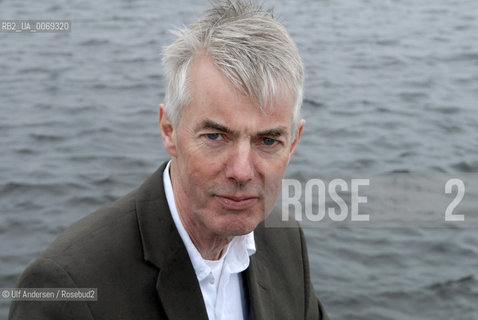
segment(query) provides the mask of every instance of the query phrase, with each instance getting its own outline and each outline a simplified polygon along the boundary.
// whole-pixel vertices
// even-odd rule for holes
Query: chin
[[[239,236],[247,234],[256,229],[257,225],[263,220],[259,219],[247,219],[241,218],[243,219],[229,219],[229,221],[224,221],[224,223],[216,228],[222,236]]]

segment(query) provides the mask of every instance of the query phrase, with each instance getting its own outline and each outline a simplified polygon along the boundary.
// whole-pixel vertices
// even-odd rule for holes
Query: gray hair
[[[301,117],[300,110],[302,102],[304,73],[302,62],[295,44],[283,25],[275,20],[272,10],[264,10],[261,6],[245,0],[213,1],[213,8],[207,10],[203,18],[188,26],[174,32],[178,37],[172,44],[164,48],[162,61],[166,72],[167,85],[165,97],[165,112],[174,125],[178,124],[182,109],[189,104],[190,96],[188,89],[188,69],[194,58],[198,55],[206,53],[212,60],[216,66],[231,82],[235,87],[250,98],[252,102],[257,104],[262,112],[266,111],[267,105],[280,98],[280,90],[289,90],[294,100],[292,123],[292,133],[296,132]]]

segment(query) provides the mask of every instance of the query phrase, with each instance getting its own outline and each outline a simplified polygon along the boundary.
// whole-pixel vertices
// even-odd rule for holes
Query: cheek
[[[266,173],[265,178],[265,205],[268,210],[273,207],[282,190],[282,184],[284,175],[285,165],[276,167],[274,171],[271,170]]]
[[[188,159],[185,165],[185,170],[182,174],[183,178],[183,185],[187,186],[188,191],[191,196],[197,199],[206,197],[208,193],[215,184],[216,177],[215,172],[211,166],[207,163],[201,160],[201,158],[192,157]]]
[[[256,167],[259,175],[264,177],[265,182],[271,182],[279,180],[280,182],[283,177],[286,167],[287,167],[289,158],[287,154],[283,153],[282,154],[278,154],[273,157],[265,158],[260,158],[256,163]]]

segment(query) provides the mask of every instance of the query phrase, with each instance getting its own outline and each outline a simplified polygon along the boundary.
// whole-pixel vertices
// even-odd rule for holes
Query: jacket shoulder
[[[112,203],[86,216],[73,224],[61,233],[42,255],[43,258],[47,258],[55,260],[59,262],[77,257],[89,257],[90,262],[96,255],[104,255],[106,250],[112,250],[125,240],[134,236],[138,229],[137,226],[135,210],[135,199],[136,191],[134,191]],[[123,241],[117,242],[119,236]]]

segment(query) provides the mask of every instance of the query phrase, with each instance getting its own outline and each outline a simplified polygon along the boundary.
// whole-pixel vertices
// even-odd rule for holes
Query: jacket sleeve
[[[8,320],[22,320],[26,319],[35,320],[62,320],[75,319],[94,320],[86,301],[12,301]],[[17,286],[19,288],[75,288],[77,287],[68,273],[59,265],[50,259],[39,258],[24,271],[19,280]]]
[[[309,262],[307,248],[303,230],[299,228],[300,232],[302,252],[304,270],[304,274],[305,306],[305,311],[306,313],[304,319],[309,320],[329,320],[327,313],[325,311],[323,306],[319,300],[314,289],[310,276]]]

